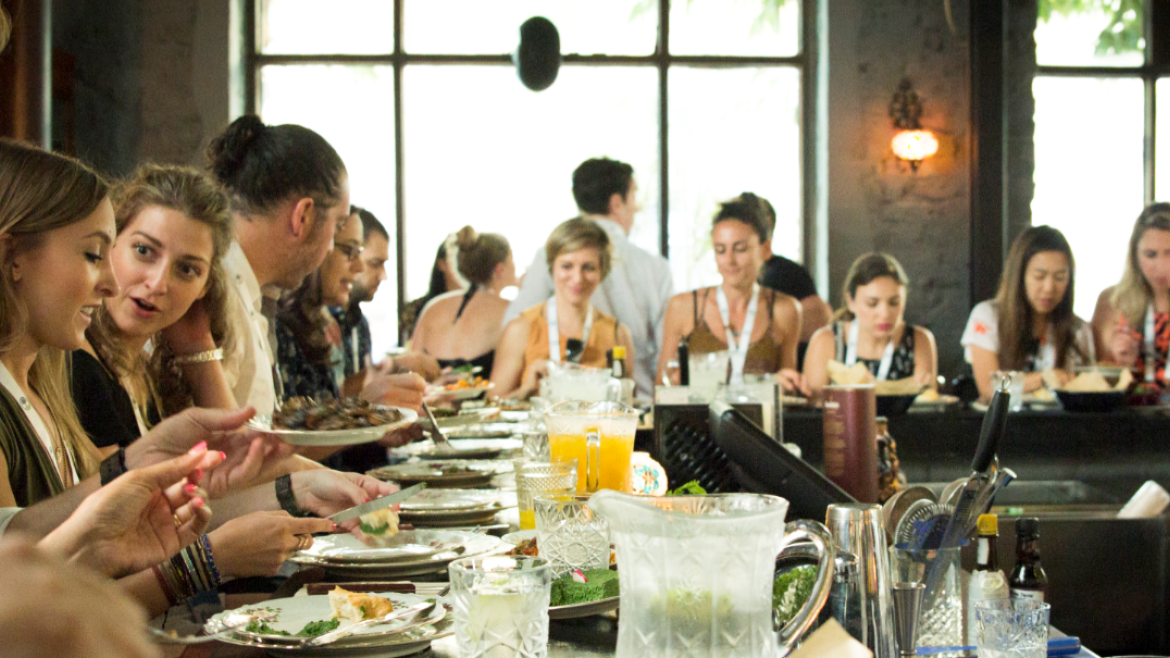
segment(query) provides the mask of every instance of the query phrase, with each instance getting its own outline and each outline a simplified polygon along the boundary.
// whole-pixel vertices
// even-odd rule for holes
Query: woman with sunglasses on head
[[[764,289],[757,282],[764,259],[770,254],[769,232],[758,201],[753,198],[747,201],[737,199],[723,203],[713,219],[711,236],[717,264],[722,280],[720,285],[677,295],[669,302],[664,321],[663,345],[659,360],[657,378],[660,382],[666,373],[666,363],[677,359],[680,340],[685,341],[691,356],[726,351],[730,353],[730,383],[742,382],[745,374],[773,374],[786,390],[795,390],[801,386],[801,374],[796,371],[797,347],[800,338],[801,312],[798,302],[790,296],[771,289]]]
[[[1165,389],[1167,380],[1167,355],[1170,350],[1170,203],[1156,203],[1145,208],[1136,221],[1130,238],[1125,269],[1121,282],[1113,287],[1109,302],[1113,315],[1103,328],[1102,337],[1113,359],[1120,365],[1133,368],[1136,379]]]
[[[1047,226],[1037,226],[1026,230],[1013,242],[1000,282],[996,298],[979,303],[972,311],[961,341],[967,361],[971,363],[981,400],[988,401],[993,394],[991,378],[994,371],[1025,371],[1024,390],[1026,394],[1043,386],[1042,372],[1050,369],[1061,384],[1071,379],[1074,366],[1094,364],[1095,354],[1091,326],[1074,314],[1075,261],[1068,242],[1058,230]]]
[[[879,382],[911,378],[923,386],[932,387],[936,385],[937,369],[937,352],[933,335],[928,329],[904,323],[904,316],[909,279],[899,262],[885,253],[875,252],[860,256],[851,266],[846,276],[843,294],[845,308],[838,312],[836,321],[816,333],[810,342],[804,370],[806,390],[817,396],[829,382],[828,365],[831,359],[849,366],[861,362]]]
[[[554,294],[549,300],[526,310],[506,325],[496,353],[491,378],[496,387],[495,393],[501,398],[527,398],[538,392],[541,379],[548,374],[550,361],[557,363],[574,362],[587,367],[602,368],[607,365],[607,352],[617,346],[623,346],[627,352],[624,361],[625,373],[633,372],[634,354],[630,331],[612,317],[595,309],[590,302],[593,294],[610,270],[612,255],[611,243],[605,231],[594,222],[579,217],[562,223],[552,231],[546,243],[547,264],[553,280]]]

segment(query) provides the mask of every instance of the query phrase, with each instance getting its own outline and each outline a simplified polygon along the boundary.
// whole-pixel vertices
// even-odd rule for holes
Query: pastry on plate
[[[383,616],[393,611],[393,604],[389,599],[372,594],[352,592],[336,586],[328,595],[332,611],[332,617],[350,620],[356,622]]]
[[[386,547],[390,545],[390,540],[399,530],[399,518],[397,513],[392,509],[388,507],[360,516],[359,521],[359,539],[371,547]]]

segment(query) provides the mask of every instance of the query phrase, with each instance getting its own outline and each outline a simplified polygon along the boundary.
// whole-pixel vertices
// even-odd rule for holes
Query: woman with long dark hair
[[[1094,364],[1095,354],[1091,326],[1074,314],[1075,262],[1070,246],[1061,232],[1047,225],[1026,229],[1013,243],[1001,278],[997,297],[974,306],[961,340],[967,361],[971,363],[981,399],[989,400],[992,394],[991,375],[998,370],[1026,371],[1024,390],[1029,393],[1043,386],[1042,372],[1050,369],[1061,383],[1070,379],[1073,366]]]
[[[818,394],[829,381],[828,362],[834,360],[849,366],[862,362],[877,381],[890,381],[912,377],[923,386],[934,386],[937,373],[937,353],[933,335],[926,328],[905,324],[904,317],[909,279],[899,262],[888,254],[875,252],[859,256],[848,271],[842,295],[845,306],[836,315],[834,323],[817,331],[810,342],[804,368],[805,385],[808,392]]]

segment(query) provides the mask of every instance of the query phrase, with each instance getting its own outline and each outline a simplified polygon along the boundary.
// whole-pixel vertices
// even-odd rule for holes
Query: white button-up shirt
[[[673,293],[673,284],[669,263],[662,256],[648,252],[630,242],[621,226],[612,220],[593,216],[586,216],[605,230],[613,246],[611,271],[594,293],[591,302],[598,310],[613,316],[630,330],[635,354],[634,376],[639,398],[649,399],[653,396],[654,380],[662,337],[665,309]],[[547,261],[545,247],[540,247],[527,271],[518,295],[510,304],[504,318],[505,323],[518,316],[521,312],[546,300],[554,294],[554,288]]]
[[[260,415],[270,415],[274,412],[276,391],[273,376],[274,346],[269,344],[269,322],[262,310],[264,293],[246,256],[238,243],[233,242],[222,263],[235,293],[229,303],[229,313],[236,338],[235,349],[224,357],[223,369],[239,406],[253,406]]]

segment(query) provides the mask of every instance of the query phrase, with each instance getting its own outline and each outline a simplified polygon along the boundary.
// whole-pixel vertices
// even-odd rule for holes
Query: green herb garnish
[[[700,485],[698,480],[692,480],[672,490],[667,493],[668,496],[687,495],[706,495],[707,493],[705,489]]]
[[[321,635],[339,628],[340,619],[334,618],[329,620],[320,620],[307,623],[295,636],[313,637]],[[257,620],[251,622],[245,627],[245,631],[249,633],[282,636],[294,636],[293,634],[272,627],[266,622]]]
[[[389,529],[390,525],[384,525],[377,527],[372,526],[364,522],[359,522],[359,527],[363,533],[370,535],[380,535],[386,533]]]

